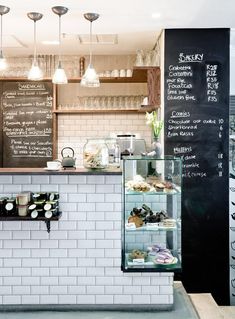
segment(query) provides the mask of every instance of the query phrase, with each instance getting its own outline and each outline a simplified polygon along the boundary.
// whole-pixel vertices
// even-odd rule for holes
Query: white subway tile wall
[[[69,146],[73,148],[75,152],[76,162],[76,166],[83,166],[83,149],[87,139],[96,137],[99,138],[109,137],[111,133],[139,133],[146,142],[148,147],[150,147],[151,141],[151,130],[146,124],[145,113],[135,114],[125,114],[118,113],[114,114],[87,114],[60,115],[58,118],[58,158],[61,159],[61,151],[63,147]],[[100,180],[96,178],[98,176],[89,176],[87,180],[88,184],[98,183],[103,184],[104,176]],[[83,180],[83,176],[71,176],[70,179],[76,181]],[[110,184],[115,184],[115,176],[113,176],[114,182],[110,181],[106,183]]]
[[[24,176],[18,175],[13,177],[5,176],[0,176],[0,182],[3,186],[1,196],[9,193],[9,189],[14,194],[25,189],[54,190],[59,186],[61,209],[63,213],[62,218],[57,222],[51,222],[51,232],[47,234],[45,224],[41,221],[24,221],[0,222],[0,304],[124,304],[156,304],[173,305],[173,273],[122,273],[121,265],[121,176]]]

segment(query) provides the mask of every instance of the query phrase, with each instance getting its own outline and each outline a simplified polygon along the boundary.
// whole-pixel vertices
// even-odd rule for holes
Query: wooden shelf
[[[28,80],[27,78],[23,77],[0,77],[0,81],[13,82],[30,82],[34,83],[35,81]],[[46,81],[51,82],[52,80],[52,79],[47,77],[41,80],[35,82],[46,82],[44,81],[48,82]]]
[[[158,67],[133,67],[133,72],[132,77],[100,77],[100,82],[103,83],[146,83],[148,80],[148,73],[151,71],[157,72],[157,75],[161,74],[160,73],[160,68]],[[29,80],[25,77],[0,77],[0,81],[24,81],[35,82]],[[77,78],[72,78],[68,79],[69,84],[70,83],[78,83],[81,81],[81,77],[75,77]],[[48,77],[40,81],[52,81],[52,78]]]
[[[73,109],[57,110],[53,111],[53,113],[58,114],[100,114],[107,114],[120,113],[118,112],[125,113],[141,113],[150,112],[156,109],[156,107],[152,106],[145,106],[138,109],[99,109],[93,109],[87,110],[77,109]]]

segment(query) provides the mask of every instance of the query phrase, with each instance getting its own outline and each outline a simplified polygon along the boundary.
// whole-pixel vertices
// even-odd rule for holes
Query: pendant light
[[[42,80],[43,78],[43,73],[41,69],[39,67],[37,58],[36,41],[36,22],[42,18],[44,16],[40,13],[35,12],[31,12],[27,14],[28,18],[34,21],[34,53],[32,65],[30,70],[28,74],[28,79],[33,81]]]
[[[90,45],[89,60],[89,64],[81,80],[81,86],[86,87],[99,87],[100,85],[99,77],[98,76],[92,64],[92,22],[98,19],[99,18],[99,14],[95,13],[87,13],[83,15],[89,22],[90,20]]]
[[[2,29],[3,31],[2,24],[2,17],[3,15],[8,13],[10,10],[10,8],[5,6],[2,6],[1,4],[0,8],[1,22],[1,26],[0,43],[0,70],[5,70],[7,68],[7,64],[5,59],[3,55],[2,46],[2,39],[3,33]]]
[[[52,7],[52,11],[59,16],[59,56],[58,65],[53,76],[52,82],[56,84],[64,84],[68,83],[67,77],[63,68],[62,69],[61,54],[61,16],[67,13],[68,12],[68,8],[61,6],[54,6],[56,7]]]

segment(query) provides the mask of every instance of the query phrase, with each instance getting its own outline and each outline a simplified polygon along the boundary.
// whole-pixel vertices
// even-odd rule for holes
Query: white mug
[[[47,161],[47,168],[52,170],[56,170],[60,168],[61,167],[61,163],[57,161]]]
[[[126,72],[126,76],[128,77],[132,77],[132,70],[131,69],[127,69]]]
[[[104,74],[105,76],[106,77],[110,77],[111,75],[111,73],[108,69],[107,72],[106,70]]]
[[[125,69],[121,69],[120,72],[120,77],[126,77],[126,73]]]
[[[116,69],[112,71],[111,76],[114,77],[119,77],[119,70]]]

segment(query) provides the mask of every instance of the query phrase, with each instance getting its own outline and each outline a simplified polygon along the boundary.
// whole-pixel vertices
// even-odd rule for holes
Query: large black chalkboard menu
[[[2,129],[2,167],[45,167],[47,161],[52,159],[52,102],[53,98],[52,83],[48,82],[3,82],[2,89],[1,107]]]
[[[183,170],[182,235],[182,262],[183,266],[182,279],[184,285],[189,292],[211,292],[218,303],[228,304],[229,296],[229,272],[228,237],[229,217],[228,208],[229,204],[228,191],[228,149],[229,139],[228,130],[229,108],[229,29],[178,29],[165,31],[165,76],[164,80],[165,124],[165,154],[183,157]]]

